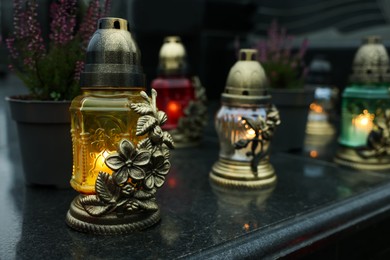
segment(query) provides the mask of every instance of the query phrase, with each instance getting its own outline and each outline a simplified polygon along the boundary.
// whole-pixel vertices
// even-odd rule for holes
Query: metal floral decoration
[[[140,116],[137,122],[136,131],[137,136],[147,136],[135,146],[130,140],[121,139],[117,152],[109,155],[104,162],[113,171],[111,175],[105,172],[100,172],[97,178],[95,187],[96,195],[80,196],[76,199],[75,206],[87,213],[87,218],[94,217],[93,221],[85,222],[74,216],[81,213],[71,209],[67,216],[67,223],[78,230],[101,234],[116,234],[129,232],[146,228],[158,222],[160,218],[160,213],[155,196],[156,190],[163,185],[170,168],[169,155],[169,149],[174,147],[173,139],[169,133],[162,130],[161,127],[167,119],[166,113],[157,110],[156,101],[157,92],[153,88],[151,98],[142,90],[140,94],[146,103],[137,103],[131,104],[131,108]]]
[[[246,156],[252,156],[251,167],[253,173],[257,176],[258,170],[258,165],[260,161],[268,155],[268,150],[265,146],[266,142],[270,141],[274,133],[275,129],[280,123],[280,118],[279,113],[275,106],[271,105],[267,112],[267,118],[265,119],[259,115],[255,120],[251,118],[247,117],[242,117],[243,123],[245,123],[247,128],[253,129],[255,135],[253,138],[247,139],[241,139],[234,143],[234,148],[237,150],[245,148],[251,143],[251,150],[247,152]],[[259,152],[255,152],[259,149],[260,148]]]
[[[385,110],[387,111],[381,113],[376,119],[373,129],[369,134],[367,140],[367,146],[357,150],[358,154],[362,157],[367,159],[371,158],[375,158],[386,157],[390,156],[390,109]]]
[[[336,163],[349,167],[361,170],[386,170],[390,169],[390,143],[389,139],[390,97],[390,59],[380,36],[369,36],[364,38],[362,44],[357,51],[353,62],[352,71],[349,84],[344,90],[342,96],[342,113],[338,151],[337,152],[334,159]]]
[[[267,89],[268,85],[267,77],[261,65],[257,60],[257,51],[253,49],[241,49],[239,55],[239,59],[231,68],[227,78],[225,89],[221,97],[221,106],[216,115],[215,120],[215,125],[219,140],[220,148],[218,161],[213,165],[209,175],[211,183],[223,187],[235,189],[267,189],[274,186],[277,178],[273,167],[269,161],[269,156],[268,152],[272,137],[276,128],[280,123],[279,113],[277,109],[271,102],[271,97],[268,93]]]

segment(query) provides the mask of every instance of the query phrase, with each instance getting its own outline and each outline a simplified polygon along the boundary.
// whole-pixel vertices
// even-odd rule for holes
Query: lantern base
[[[80,199],[84,197],[84,195],[78,195],[72,202],[66,217],[66,221],[67,225],[76,230],[82,232],[103,235],[111,235],[124,234],[145,229],[154,225],[160,220],[160,210],[150,213],[144,213],[134,214],[134,213],[118,217],[116,213],[114,212],[101,217],[92,216],[86,212],[80,203]]]
[[[364,158],[360,156],[357,152],[357,150],[349,147],[340,146],[334,159],[337,164],[349,167],[360,170],[371,170],[378,171],[390,169],[390,157],[368,158]]]
[[[254,173],[251,168],[249,162],[240,162],[232,161],[220,158],[213,166],[209,176],[211,181],[215,184],[228,187],[256,189],[259,188],[268,187],[274,185],[276,181],[276,177],[275,172],[272,166],[267,159],[260,162],[257,169],[258,169],[257,174]]]
[[[323,136],[334,135],[335,131],[335,128],[329,122],[325,121],[308,121],[306,129],[306,134],[313,135],[319,135]]]

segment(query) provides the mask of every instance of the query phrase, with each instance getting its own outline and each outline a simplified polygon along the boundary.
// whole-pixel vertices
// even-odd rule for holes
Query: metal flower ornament
[[[89,215],[99,217],[114,213],[118,217],[122,217],[134,214],[145,214],[157,212],[158,208],[155,197],[156,190],[164,184],[165,178],[170,169],[169,154],[169,149],[174,147],[173,139],[169,133],[162,131],[161,127],[167,119],[166,113],[157,110],[156,101],[157,92],[152,88],[152,95],[151,99],[143,90],[140,94],[146,102],[131,104],[131,108],[140,116],[137,122],[136,135],[141,136],[146,135],[146,138],[140,141],[136,146],[130,141],[126,139],[121,140],[117,152],[109,155],[106,159],[105,164],[114,171],[111,175],[105,172],[100,172],[95,185],[96,195],[89,195],[80,199],[80,203],[85,210]]]
[[[367,138],[367,142],[366,146],[360,147],[357,151],[360,156],[366,159],[375,158],[388,159],[390,156],[390,109],[386,109],[386,110],[379,114],[376,119],[376,122],[374,122],[374,126]]]
[[[260,116],[256,118],[256,120],[246,117],[242,117],[242,122],[248,126],[254,133],[254,137],[250,139],[241,139],[234,143],[234,148],[239,150],[247,147],[251,142],[251,151],[247,152],[247,156],[252,156],[251,167],[253,173],[257,176],[258,165],[261,159],[268,155],[268,147],[265,147],[264,143],[270,141],[274,133],[276,126],[280,124],[280,118],[279,113],[275,106],[271,106],[267,111],[267,115],[266,119]]]

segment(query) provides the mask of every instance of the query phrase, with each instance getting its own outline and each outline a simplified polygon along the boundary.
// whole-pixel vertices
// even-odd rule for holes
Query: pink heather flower
[[[6,39],[6,45],[8,50],[9,50],[11,58],[13,59],[17,59],[19,55],[18,51],[14,48],[14,44],[15,40],[14,38],[10,38]]]
[[[33,59],[30,57],[26,57],[26,59],[25,57],[23,61],[24,65],[24,66],[28,67],[30,69],[34,69],[33,64],[34,66],[33,62],[34,63]]]
[[[301,47],[298,54],[298,58],[301,59],[303,58],[307,50],[308,46],[308,40],[305,38],[302,43],[301,46]]]
[[[78,0],[52,0],[50,8],[50,31],[46,48],[38,18],[38,0],[13,0],[14,7],[13,18],[13,23],[14,29],[9,38],[5,40],[11,62],[9,69],[18,73],[29,88],[32,95],[42,99],[48,99],[53,98],[51,94],[53,90],[62,92],[57,95],[64,99],[72,99],[78,91],[78,81],[84,66],[85,51],[81,49],[86,47],[89,39],[96,29],[97,20],[103,15],[107,14],[111,4],[111,0],[105,0],[103,8],[99,5],[100,0],[89,0],[89,5],[87,11],[81,24],[77,24],[78,6]],[[62,46],[69,43],[69,49]]]
[[[84,67],[84,61],[76,61],[74,76],[74,80],[77,81],[81,80],[80,79],[81,73],[83,71]]]
[[[111,0],[105,0],[104,9],[104,10],[101,15],[101,17],[105,17],[109,15],[111,8]]]
[[[267,60],[268,57],[267,52],[267,47],[265,42],[264,41],[260,41],[257,46],[258,52],[259,61],[262,62],[268,61]]]
[[[12,50],[15,41],[23,41],[27,43],[27,49],[31,55],[38,57],[43,56],[46,52],[39,23],[37,19],[37,5],[36,1],[32,1],[14,0],[14,38],[10,38],[8,45],[10,47],[11,57],[15,57],[12,53],[12,51],[15,55],[16,52]],[[21,7],[26,6],[25,10]]]
[[[82,39],[84,49],[85,48],[86,48],[91,37],[96,29],[97,20],[104,16],[107,16],[110,10],[111,6],[111,0],[105,0],[104,4],[104,8],[105,9],[101,10],[100,5],[100,1],[98,0],[91,0],[88,7],[87,11],[80,26],[79,32]]]
[[[287,85],[290,83],[295,84],[297,80],[303,80],[298,77],[305,76],[305,65],[303,60],[308,47],[308,40],[306,39],[303,41],[297,53],[292,54],[293,37],[287,34],[287,32],[285,28],[279,26],[276,20],[273,20],[270,25],[267,31],[267,37],[265,40],[261,40],[256,43],[255,47],[258,51],[258,59],[262,64],[266,71],[270,77],[271,86],[280,87],[282,86],[278,84]],[[272,69],[276,71],[267,71]],[[300,75],[297,77],[293,75]]]
[[[97,21],[100,17],[100,10],[99,12],[100,1],[98,0],[91,0],[86,13],[80,26],[79,32],[82,39],[83,45],[86,48],[91,37],[93,33],[96,29],[96,23]]]
[[[51,33],[49,37],[54,43],[60,45],[64,45],[70,41],[74,38],[74,31],[76,24],[76,0],[60,0],[57,2],[53,2],[50,9],[51,15],[51,19],[52,19],[50,27],[51,29]]]

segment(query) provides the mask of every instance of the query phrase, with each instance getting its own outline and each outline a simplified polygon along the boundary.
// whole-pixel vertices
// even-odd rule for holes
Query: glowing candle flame
[[[245,132],[247,133],[247,137],[250,138],[254,138],[256,134],[254,130],[253,129],[249,129]]]
[[[324,112],[322,106],[315,103],[311,103],[310,106],[310,110],[316,113],[322,113]]]
[[[107,167],[105,163],[105,160],[110,153],[106,150],[103,151],[97,154],[95,154],[91,155],[95,157],[94,166],[89,170],[90,174],[93,174],[94,172],[98,172],[102,171],[110,173],[113,171]]]
[[[373,124],[373,122],[375,115],[368,112],[368,110],[364,110],[363,113],[354,118],[352,124],[358,129],[368,133],[372,130]]]
[[[312,150],[311,152],[310,150],[310,157],[312,158],[316,158],[318,156],[318,152],[316,150]]]

